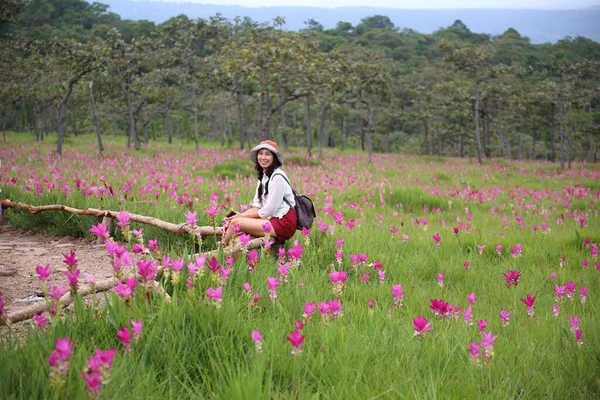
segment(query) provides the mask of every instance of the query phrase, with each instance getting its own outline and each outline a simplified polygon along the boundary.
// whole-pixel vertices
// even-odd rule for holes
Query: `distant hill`
[[[278,7],[261,7],[253,8],[237,6],[206,5],[195,3],[168,3],[156,1],[108,0],[95,0],[110,6],[110,11],[117,13],[124,19],[136,20],[145,19],[159,23],[177,15],[184,14],[192,18],[207,18],[220,13],[223,17],[231,19],[237,16],[247,16],[256,21],[269,21],[278,16],[286,18],[286,30],[296,30],[305,28],[304,21],[313,18],[327,29],[334,28],[339,21],[346,21],[356,25],[365,17],[375,15],[384,15],[389,17],[395,25],[401,29],[408,28],[423,33],[430,33],[441,28],[449,26],[457,19],[462,20],[471,31],[479,33],[499,34],[513,27],[523,36],[529,37],[533,43],[555,42],[567,36],[575,37],[583,36],[598,42],[600,38],[600,6],[577,10],[512,10],[470,9],[420,10],[404,10],[392,8],[362,7],[323,8],[290,6]]]

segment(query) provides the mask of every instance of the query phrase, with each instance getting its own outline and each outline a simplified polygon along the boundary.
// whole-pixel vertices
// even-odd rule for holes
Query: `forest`
[[[102,157],[104,136],[126,136],[129,148],[137,150],[154,140],[194,143],[198,150],[205,141],[217,141],[230,148],[250,148],[258,139],[273,138],[287,150],[288,146],[304,148],[308,156],[322,157],[324,149],[355,149],[369,153],[378,152],[476,158],[480,164],[487,158],[498,157],[513,160],[547,160],[569,168],[572,162],[597,163],[600,146],[600,44],[584,37],[567,37],[555,43],[533,44],[511,27],[499,36],[473,32],[460,20],[429,35],[395,26],[384,14],[367,17],[355,26],[341,20],[334,29],[327,29],[311,18],[300,31],[284,31],[282,19],[258,22],[242,16],[231,21],[217,15],[207,20],[178,16],[159,24],[144,20],[124,20],[102,3],[79,0],[5,0],[0,7],[0,126],[5,141],[7,131],[56,142],[56,154],[61,155],[68,135],[89,135],[97,141],[98,155]]]

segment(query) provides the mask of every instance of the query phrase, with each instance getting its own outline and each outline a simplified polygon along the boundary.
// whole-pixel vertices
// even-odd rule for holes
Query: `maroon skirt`
[[[294,211],[291,207],[288,212],[281,218],[273,217],[269,219],[270,224],[271,224],[276,234],[278,240],[285,241],[291,238],[295,234],[297,223],[297,218]]]

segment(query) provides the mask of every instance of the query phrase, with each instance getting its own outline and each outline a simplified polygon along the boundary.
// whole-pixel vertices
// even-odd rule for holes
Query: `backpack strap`
[[[294,196],[295,197],[297,197],[297,194],[293,187],[289,181],[284,175],[280,173],[276,173],[271,176],[271,180],[274,176],[280,176],[287,182],[291,189]],[[290,208],[293,208],[291,204],[284,195],[283,200],[287,203]]]

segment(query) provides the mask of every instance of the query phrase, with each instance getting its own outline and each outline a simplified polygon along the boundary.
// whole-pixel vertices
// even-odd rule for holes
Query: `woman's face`
[[[266,171],[273,163],[274,159],[274,156],[272,152],[266,149],[262,149],[258,151],[257,156],[257,160],[261,168]]]

